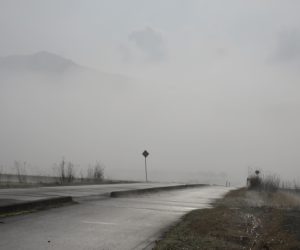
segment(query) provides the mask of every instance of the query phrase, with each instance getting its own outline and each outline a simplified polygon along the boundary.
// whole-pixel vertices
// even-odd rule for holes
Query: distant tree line
[[[49,176],[57,179],[57,184],[70,184],[76,182],[76,183],[81,182],[87,182],[100,183],[104,181],[104,167],[101,163],[97,161],[94,165],[89,165],[85,173],[81,170],[76,172],[77,167],[70,161],[66,161],[63,157],[62,160],[53,168],[54,172],[54,176]],[[17,180],[18,183],[23,184],[27,183],[28,179],[27,167],[28,167],[26,162],[22,163],[18,161],[14,161],[13,169],[12,167],[13,171],[9,171],[9,173],[5,173],[4,169],[2,165],[0,165],[0,183],[4,182],[4,176],[6,176],[6,182],[9,175],[11,179]]]

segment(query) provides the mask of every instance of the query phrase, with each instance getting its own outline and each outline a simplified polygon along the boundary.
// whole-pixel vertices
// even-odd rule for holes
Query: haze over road
[[[211,201],[224,195],[229,189],[215,186],[211,187],[193,188],[182,190],[163,192],[147,195],[124,198],[110,198],[104,195],[94,196],[78,197],[79,204],[72,206],[67,206],[25,215],[2,219],[0,225],[0,249],[16,249],[30,250],[53,249],[73,250],[76,249],[99,249],[103,250],[114,249],[143,249],[150,248],[154,241],[160,236],[163,231],[187,212],[194,209],[208,207]]]

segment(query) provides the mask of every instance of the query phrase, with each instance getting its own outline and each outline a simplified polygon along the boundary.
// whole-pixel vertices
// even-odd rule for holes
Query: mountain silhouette
[[[33,72],[48,73],[63,73],[69,70],[74,69],[78,69],[82,67],[71,60],[67,59],[56,54],[50,53],[45,51],[41,51],[33,54],[27,55],[13,55],[5,57],[0,58],[0,70],[10,71],[23,72],[29,71]]]

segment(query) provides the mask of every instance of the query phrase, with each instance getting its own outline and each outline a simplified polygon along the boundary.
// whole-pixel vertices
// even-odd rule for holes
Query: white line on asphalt
[[[116,223],[103,222],[95,221],[82,221],[83,223],[92,224],[107,225],[116,225]]]

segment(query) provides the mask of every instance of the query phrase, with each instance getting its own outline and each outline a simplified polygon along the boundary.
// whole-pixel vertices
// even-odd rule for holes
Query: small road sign
[[[145,158],[150,154],[148,153],[147,150],[146,150],[142,153]]]
[[[145,170],[146,178],[146,182],[148,182],[147,171],[147,163],[146,158],[147,158],[149,154],[146,149],[142,154],[145,158]]]

